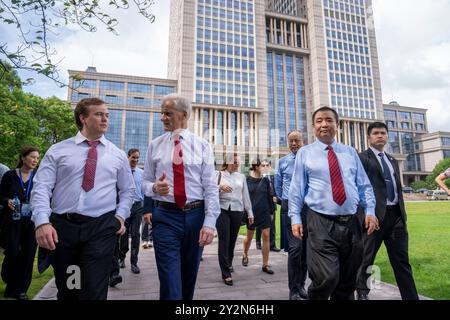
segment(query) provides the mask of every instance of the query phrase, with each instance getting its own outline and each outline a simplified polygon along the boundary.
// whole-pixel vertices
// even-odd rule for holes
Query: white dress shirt
[[[216,220],[220,213],[219,197],[219,193],[214,171],[214,159],[212,150],[208,142],[192,133],[187,129],[182,130],[184,131],[179,132],[183,155],[183,159],[185,182],[185,188],[187,199],[187,203],[198,200],[204,200],[206,209],[204,225],[215,229]],[[166,133],[154,139],[150,144],[147,153],[142,184],[145,195],[151,197],[155,200],[174,203],[173,174],[172,162],[174,145],[174,132],[167,132]],[[166,179],[170,185],[169,195],[161,196],[153,193],[153,185],[163,174],[164,171],[166,174]]]
[[[386,200],[386,204],[390,206],[398,204],[398,195],[396,182],[394,173],[395,173],[394,169],[389,158],[385,152],[384,151],[382,152],[372,147],[369,148],[374,152],[382,170],[383,172],[383,167],[381,162],[381,158],[378,153],[383,153],[384,155],[384,159],[390,171],[391,179],[393,183],[393,185],[395,196],[393,200],[393,201]]]
[[[45,155],[35,176],[33,189],[31,195],[32,219],[37,227],[44,223],[48,223],[50,214],[78,213],[86,216],[97,217],[110,211],[116,210],[116,214],[125,219],[129,216],[135,192],[135,185],[128,160],[124,152],[103,136],[99,139],[100,143],[96,147],[98,156],[94,184],[94,188],[87,192],[82,189],[82,183],[87,155],[90,146],[86,143],[87,139],[80,132],[75,136],[51,146]],[[119,203],[116,203],[118,189]]]
[[[231,207],[230,211],[246,211],[249,218],[253,218],[252,205],[249,195],[246,177],[242,174],[238,172],[229,173],[229,171],[226,170],[222,171],[216,171],[216,182],[219,178],[219,173],[221,176],[220,181],[220,185],[228,185],[233,189],[232,192],[226,192],[220,191],[219,195],[220,205],[221,209],[227,210]]]

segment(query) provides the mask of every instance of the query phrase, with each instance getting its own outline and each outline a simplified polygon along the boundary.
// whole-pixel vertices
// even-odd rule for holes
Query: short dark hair
[[[17,165],[16,168],[22,168],[23,164],[22,156],[23,157],[25,157],[29,155],[30,153],[35,152],[39,152],[39,149],[35,148],[37,147],[28,146],[27,147],[23,147],[20,152]]]
[[[74,115],[76,124],[79,130],[82,130],[83,126],[83,125],[79,117],[82,113],[85,117],[88,116],[89,107],[95,105],[97,105],[96,106],[105,104],[106,103],[102,100],[98,98],[86,98],[81,100],[77,103],[77,104],[74,110]]]
[[[377,128],[379,129],[383,128],[386,129],[387,132],[389,132],[388,128],[386,124],[382,122],[372,122],[368,127],[368,128],[367,132],[370,137],[370,135],[373,129]]]
[[[338,122],[339,124],[339,116],[336,110],[332,108],[327,106],[324,106],[314,111],[312,118],[313,124],[314,124],[316,114],[319,112],[327,111],[331,111],[334,115],[337,124]]]
[[[128,150],[128,156],[131,156],[133,153],[138,152],[140,155],[140,150],[137,148],[132,148]]]
[[[261,166],[261,160],[258,158],[252,161],[252,162],[249,170],[251,171],[255,171],[257,167]]]

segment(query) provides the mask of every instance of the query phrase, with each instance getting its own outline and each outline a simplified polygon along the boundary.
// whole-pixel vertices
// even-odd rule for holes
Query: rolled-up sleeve
[[[203,192],[205,203],[205,217],[203,225],[211,228],[215,230],[216,221],[220,213],[219,193],[219,189],[217,183],[214,167],[214,158],[211,146],[205,141],[202,149],[203,157],[202,162],[202,166],[201,179],[203,188]]]
[[[304,149],[300,149],[297,154],[289,190],[288,203],[289,206],[288,215],[291,219],[292,224],[302,224],[301,216],[301,212],[303,207],[305,194],[305,187],[307,183],[306,171],[304,167],[304,158],[305,156]]]
[[[278,199],[282,199],[282,194],[283,190],[282,188],[283,178],[281,172],[282,163],[283,163],[281,159],[279,162],[279,163],[274,179],[275,192]]]
[[[153,186],[155,182],[156,178],[155,179],[156,175],[155,176],[156,170],[155,164],[153,161],[152,157],[153,141],[149,146],[147,151],[146,158],[144,166],[144,170],[142,184],[142,188],[145,195],[146,196],[151,197],[155,196],[154,192],[153,191]]]
[[[119,202],[116,209],[116,214],[123,218],[125,220],[130,216],[130,212],[133,202],[136,187],[131,171],[130,167],[129,162],[124,152],[121,153],[122,161],[122,165],[118,172],[117,183],[119,199]]]
[[[32,216],[31,218],[34,223],[36,228],[43,224],[48,223],[52,211],[50,203],[52,195],[52,191],[56,185],[57,161],[53,146],[46,153],[33,180],[33,187],[30,200],[31,204]]]

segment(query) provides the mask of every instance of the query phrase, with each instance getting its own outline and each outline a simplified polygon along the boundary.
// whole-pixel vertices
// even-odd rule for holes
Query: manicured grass
[[[409,255],[414,277],[419,294],[435,299],[444,300],[450,299],[450,202],[426,202],[422,203],[408,202],[406,206],[408,217],[409,243]],[[384,245],[383,244],[377,256],[375,264],[379,266],[381,270],[381,280],[392,284],[396,284],[392,269],[390,265]]]
[[[43,273],[39,274],[37,270],[37,253],[36,255],[34,266],[33,275],[32,281],[29,289],[27,293],[30,299],[32,299],[45,285],[53,276],[53,270],[51,266]],[[3,295],[6,286],[4,282],[0,278],[0,301],[5,299]],[[3,250],[0,250],[0,264],[2,264],[4,259]]]
[[[408,217],[409,243],[409,249],[410,263],[413,269],[413,273],[419,294],[435,299],[446,300],[450,299],[450,201],[445,202],[407,202],[406,206]],[[386,250],[383,244],[377,256],[375,264],[380,267],[382,281],[396,285],[395,278],[387,256]],[[280,227],[279,210],[277,210],[276,225],[277,231],[276,238],[279,247],[279,233]],[[244,225],[240,230],[240,234],[245,235],[246,230]]]

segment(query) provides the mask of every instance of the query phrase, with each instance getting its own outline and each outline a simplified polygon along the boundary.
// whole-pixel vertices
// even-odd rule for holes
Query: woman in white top
[[[234,249],[244,212],[244,210],[247,212],[249,223],[253,224],[253,213],[245,176],[237,171],[241,160],[237,154],[228,154],[222,167],[221,171],[217,172],[217,179],[220,191],[219,195],[221,211],[216,223],[219,244],[218,249],[219,264],[221,269],[223,281],[227,285],[233,285],[233,281],[231,275],[233,271],[232,263],[234,255]]]

